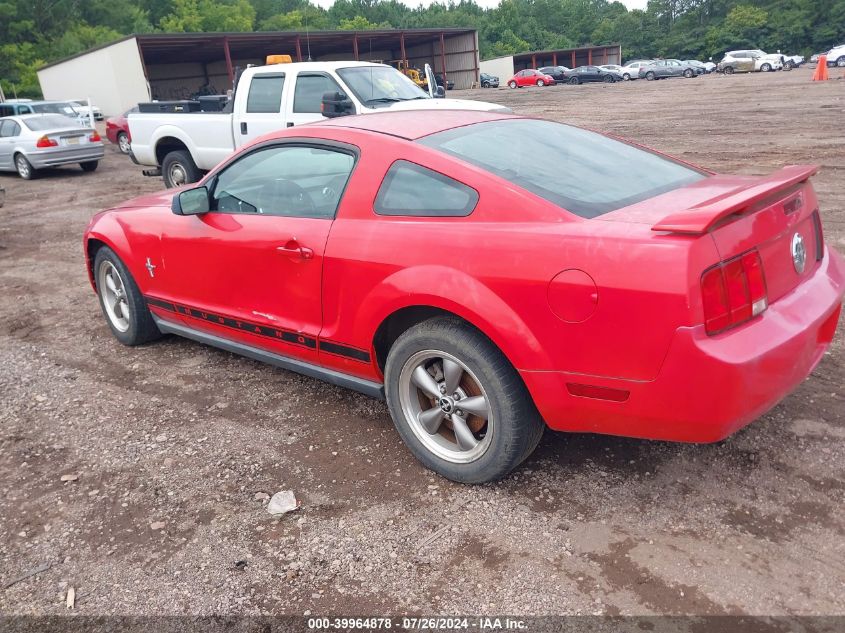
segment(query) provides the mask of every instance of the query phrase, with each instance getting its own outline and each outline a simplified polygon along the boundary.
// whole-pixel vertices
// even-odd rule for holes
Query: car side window
[[[449,177],[411,162],[398,160],[391,165],[380,187],[374,203],[375,214],[389,216],[432,217],[466,217],[472,212],[478,201],[478,193],[472,188]]]
[[[258,149],[249,153],[223,169],[215,179],[210,207],[212,212],[256,214],[276,216],[333,219],[355,162],[353,153],[339,149],[297,145],[283,145]]]
[[[320,113],[323,94],[327,92],[343,92],[335,80],[325,74],[301,74],[297,76],[294,94],[294,102],[293,111],[296,113]]]
[[[249,113],[280,113],[281,109],[281,100],[284,83],[285,75],[281,73],[275,74],[254,75],[250,83],[248,95],[246,111]]]
[[[0,104],[0,117],[10,116],[14,114],[14,110],[12,106],[4,105]]]
[[[20,127],[15,121],[8,120],[0,122],[0,137],[5,138],[13,137],[17,137],[20,133]]]

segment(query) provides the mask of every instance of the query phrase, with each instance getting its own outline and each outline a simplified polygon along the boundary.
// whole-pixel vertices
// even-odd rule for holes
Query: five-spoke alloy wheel
[[[385,366],[385,388],[389,409],[397,430],[414,455],[427,467],[452,480],[467,483],[483,483],[501,478],[515,468],[534,450],[542,435],[545,425],[519,375],[501,351],[480,331],[460,319],[445,316],[427,320],[405,331],[390,348]]]

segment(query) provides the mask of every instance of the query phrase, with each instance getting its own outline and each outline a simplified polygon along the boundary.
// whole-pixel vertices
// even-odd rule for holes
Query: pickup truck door
[[[264,134],[284,128],[286,122],[285,111],[283,107],[283,94],[286,88],[286,73],[279,71],[265,73],[257,73],[251,77],[249,84],[246,88],[247,95],[238,95],[236,107],[236,113],[233,119],[233,135],[235,149],[255,138]]]
[[[326,119],[321,112],[322,95],[327,92],[345,92],[333,77],[326,73],[318,72],[299,72],[295,77],[288,79],[293,81],[293,88],[288,87],[287,102],[287,126],[298,125]]]
[[[324,250],[334,216],[357,156],[351,149],[311,141],[263,144],[235,159],[208,181],[210,211],[199,215],[175,215],[162,233],[163,269],[156,274],[158,284],[165,284],[161,294],[173,301],[174,309],[189,327],[252,346],[310,362],[317,363],[317,341],[322,325],[322,273]]]

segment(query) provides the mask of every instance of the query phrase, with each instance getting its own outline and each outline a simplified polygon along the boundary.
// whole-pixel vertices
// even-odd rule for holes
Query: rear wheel
[[[728,75],[732,75],[734,72],[734,68],[730,66],[726,66],[724,70],[724,73]]]
[[[577,85],[580,83],[580,79],[577,77],[571,77],[568,82],[569,84],[573,85]]]
[[[649,71],[648,73],[647,71],[645,78],[649,81],[653,81],[655,78],[655,74],[653,71]]]
[[[845,67],[845,55],[839,57],[836,61],[836,66],[839,67]]]
[[[21,154],[16,154],[15,159],[15,167],[20,177],[26,180],[30,180],[36,177],[36,171],[26,157]]]
[[[480,331],[457,319],[442,317],[423,322],[402,334],[390,349],[385,369],[387,402],[396,428],[414,455],[427,467],[447,478],[464,483],[481,483],[496,480],[506,475],[530,455],[541,438],[545,425],[520,377],[501,352]]]
[[[179,187],[183,185],[196,182],[200,179],[202,174],[187,151],[179,150],[167,154],[162,162],[162,173],[165,184],[167,188]]]
[[[603,77],[602,81],[605,83],[612,83],[614,80],[612,76],[611,75],[607,75]]]
[[[626,81],[630,81],[631,79],[631,77],[629,73],[625,73],[624,75],[623,73],[623,80]]]
[[[686,69],[683,74],[685,78],[692,78],[694,75],[694,71],[690,69]]]
[[[102,311],[113,334],[122,344],[130,346],[142,344],[159,338],[161,334],[152,318],[146,303],[130,273],[118,256],[110,248],[103,246],[97,252],[94,264],[95,281]]]
[[[120,132],[117,137],[118,145],[121,152],[125,154],[129,154],[131,146],[128,135],[124,132]]]
[[[510,81],[508,84],[509,88],[513,89],[516,88],[517,88],[517,83],[514,81]]]
[[[98,166],[98,161],[89,161],[80,163],[81,169],[86,172],[92,172],[96,170]]]
[[[545,84],[544,80],[540,79],[539,78],[536,82],[536,85],[539,87],[543,87]]]

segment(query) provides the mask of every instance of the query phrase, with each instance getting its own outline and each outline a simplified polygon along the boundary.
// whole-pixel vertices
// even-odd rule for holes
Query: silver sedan
[[[0,118],[0,171],[17,171],[21,177],[28,180],[36,176],[39,169],[75,163],[79,164],[84,171],[89,172],[96,170],[99,161],[104,155],[104,145],[97,131],[89,127],[81,127],[67,117],[57,114],[33,114]]]

